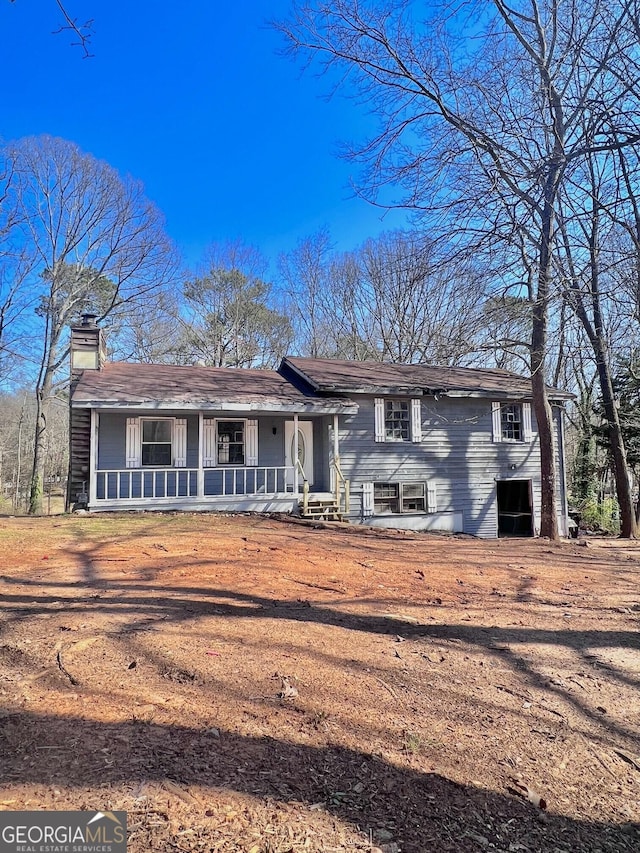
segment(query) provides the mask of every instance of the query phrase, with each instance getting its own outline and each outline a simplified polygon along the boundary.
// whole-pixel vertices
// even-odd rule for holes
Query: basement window
[[[426,487],[424,483],[374,483],[374,512],[378,514],[401,513],[426,512]]]

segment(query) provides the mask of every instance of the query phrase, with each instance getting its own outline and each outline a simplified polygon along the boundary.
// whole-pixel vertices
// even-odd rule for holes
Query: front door
[[[298,485],[301,486],[305,477],[312,486],[314,479],[313,434],[313,422],[299,420],[298,425],[298,459],[304,472],[304,476],[298,469]],[[285,466],[293,466],[295,459],[295,421],[285,421]]]

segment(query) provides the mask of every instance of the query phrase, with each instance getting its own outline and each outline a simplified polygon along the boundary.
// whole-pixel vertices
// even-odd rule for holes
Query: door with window
[[[310,486],[314,483],[313,434],[313,423],[309,421],[298,421],[298,459]],[[295,421],[285,421],[285,465],[289,467],[295,464]],[[298,486],[302,485],[304,477],[298,468],[297,478]],[[289,474],[288,483],[293,486],[293,481]]]

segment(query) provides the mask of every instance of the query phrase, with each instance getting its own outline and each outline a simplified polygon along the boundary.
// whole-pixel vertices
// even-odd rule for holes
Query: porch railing
[[[266,467],[221,467],[200,469],[190,468],[96,470],[96,501],[162,499],[274,495],[280,493],[298,493],[294,466],[270,466]]]
[[[340,464],[339,456],[331,460],[331,466],[335,472],[335,498],[339,511],[343,512],[348,515],[350,511],[350,481],[344,477]]]

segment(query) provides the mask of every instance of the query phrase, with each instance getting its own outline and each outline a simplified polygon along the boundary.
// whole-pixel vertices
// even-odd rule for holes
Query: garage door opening
[[[498,536],[533,536],[533,517],[531,501],[531,480],[506,480],[497,482],[498,524]]]

